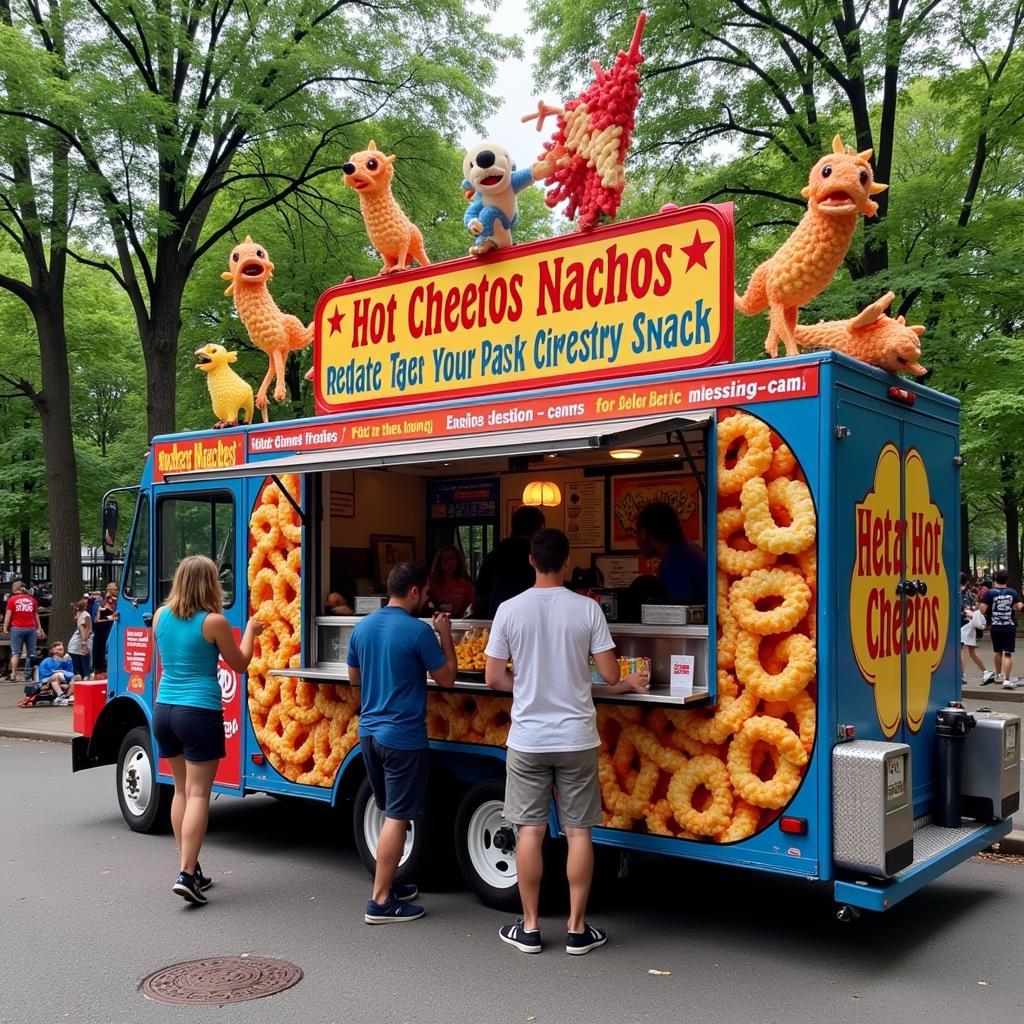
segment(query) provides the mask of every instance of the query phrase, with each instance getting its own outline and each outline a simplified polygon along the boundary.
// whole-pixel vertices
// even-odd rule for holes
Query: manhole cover
[[[256,999],[275,994],[295,985],[303,976],[302,970],[289,962],[261,957],[228,956],[205,959],[177,964],[154,973],[143,982],[142,989],[144,996],[158,1002],[183,1005],[221,1005]]]

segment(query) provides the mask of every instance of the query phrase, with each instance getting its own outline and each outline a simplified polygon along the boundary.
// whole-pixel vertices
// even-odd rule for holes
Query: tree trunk
[[[32,579],[31,560],[31,539],[30,530],[27,526],[20,530],[20,574],[27,586],[31,586]]]
[[[35,400],[40,415],[45,462],[50,534],[51,579],[53,600],[49,628],[51,634],[62,639],[70,636],[74,625],[70,605],[82,596],[81,532],[77,488],[77,470],[73,443],[69,377],[63,301],[61,296],[49,295],[49,301],[34,310],[40,346],[42,378],[42,388]]]
[[[1020,511],[1018,505],[1018,494],[1014,489],[1008,488],[1003,491],[1002,498],[1005,519],[1006,553],[1006,566],[1009,577],[1009,585],[1019,591],[1021,586]]]
[[[142,338],[147,371],[147,425],[149,441],[158,434],[173,433],[176,429],[176,380],[178,337],[181,325],[181,303],[185,280],[184,273],[174,273],[168,266],[165,271],[166,278],[173,278],[161,282],[161,290],[154,295],[150,319]]]

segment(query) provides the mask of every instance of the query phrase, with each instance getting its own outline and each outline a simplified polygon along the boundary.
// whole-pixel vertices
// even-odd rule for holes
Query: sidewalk
[[[72,725],[73,707],[55,707],[51,705],[28,708],[18,708],[17,703],[24,695],[24,684],[0,680],[0,736],[69,743],[74,734]]]

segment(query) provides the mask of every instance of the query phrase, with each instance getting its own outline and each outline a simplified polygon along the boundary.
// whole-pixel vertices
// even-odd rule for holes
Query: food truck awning
[[[710,413],[704,411],[683,416],[656,415],[619,421],[608,431],[609,424],[570,424],[483,434],[420,438],[395,443],[365,444],[314,452],[299,453],[236,465],[193,471],[165,472],[164,480],[175,483],[198,483],[245,477],[260,477],[291,473],[320,473],[340,469],[360,469],[477,459],[489,457],[595,450],[623,446],[661,435],[673,435],[710,421]]]

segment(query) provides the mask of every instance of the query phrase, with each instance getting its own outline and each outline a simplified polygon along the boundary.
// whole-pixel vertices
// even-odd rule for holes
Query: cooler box
[[[73,727],[75,732],[90,737],[107,699],[108,680],[84,680],[74,684]]]

